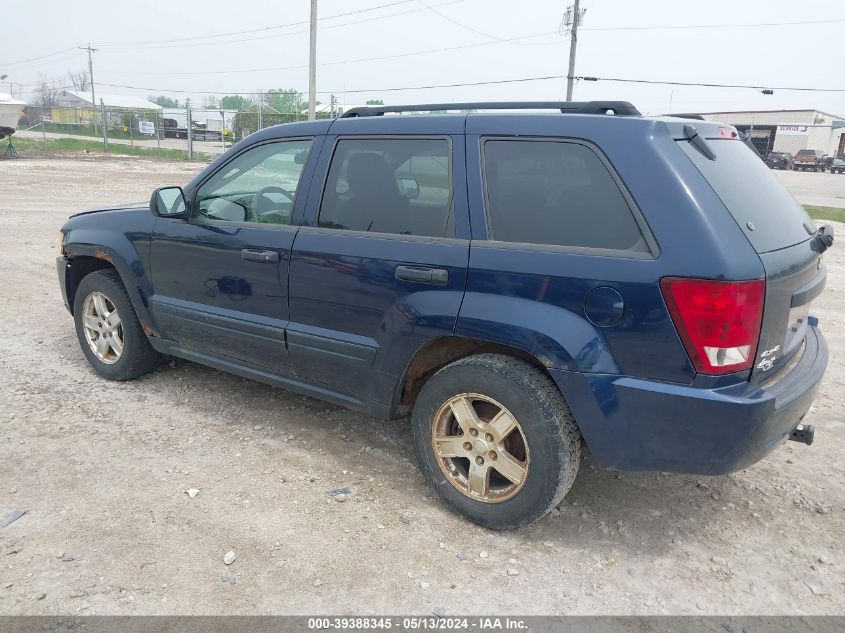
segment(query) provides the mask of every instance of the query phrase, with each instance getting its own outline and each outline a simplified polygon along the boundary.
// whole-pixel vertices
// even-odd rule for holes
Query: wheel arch
[[[547,368],[540,360],[526,350],[496,342],[470,337],[452,335],[435,338],[420,346],[414,353],[407,364],[397,385],[393,409],[393,415],[405,415],[412,409],[419,393],[426,381],[440,369],[460,359],[479,354],[496,353],[510,356],[524,361],[540,370],[551,379],[552,377]]]
[[[74,312],[74,304],[76,292],[80,283],[87,275],[100,270],[115,270],[113,264],[107,260],[91,256],[79,256],[68,260],[67,267],[65,273],[68,304],[72,315]]]
[[[157,336],[157,331],[147,302],[152,290],[144,268],[133,245],[127,239],[125,244],[118,248],[94,244],[69,241],[64,244],[65,254],[68,264],[65,274],[68,303],[72,313],[76,292],[80,282],[88,275],[99,270],[116,270],[127,292],[141,324],[144,333],[148,336]]]

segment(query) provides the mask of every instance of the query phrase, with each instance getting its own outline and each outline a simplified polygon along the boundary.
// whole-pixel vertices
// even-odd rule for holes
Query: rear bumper
[[[795,365],[763,386],[745,383],[717,389],[705,389],[619,376],[579,374],[552,369],[552,374],[568,401],[596,462],[602,467],[620,470],[654,470],[707,475],[727,474],[747,467],[763,458],[787,438],[807,413],[819,388],[828,360],[827,344],[818,328],[809,326],[802,358]]]
[[[63,255],[56,258],[56,266],[60,289],[64,304],[67,310],[72,313],[72,309],[68,300],[67,291],[67,276],[68,262]]]

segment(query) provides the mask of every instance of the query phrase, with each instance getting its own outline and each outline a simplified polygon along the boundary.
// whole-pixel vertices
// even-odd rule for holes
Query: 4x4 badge
[[[760,355],[761,359],[762,359],[760,363],[758,363],[757,368],[764,372],[768,371],[773,367],[776,357],[774,356],[777,351],[780,350],[780,345],[776,345],[776,346],[768,350],[763,351]]]

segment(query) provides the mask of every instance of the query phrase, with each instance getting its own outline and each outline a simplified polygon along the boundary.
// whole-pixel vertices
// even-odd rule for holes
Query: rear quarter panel
[[[660,291],[661,277],[676,276],[742,280],[763,277],[763,266],[744,235],[701,174],[679,148],[663,122],[648,119],[600,116],[541,116],[521,117],[470,115],[467,120],[468,175],[472,236],[466,293],[455,333],[513,346],[531,353],[550,370],[571,408],[591,449],[597,456],[609,455],[619,433],[619,414],[624,408],[613,390],[593,388],[623,376],[687,385],[700,383],[679,338]],[[606,158],[643,217],[657,245],[653,257],[635,258],[621,254],[592,253],[551,246],[506,244],[489,240],[482,174],[481,139],[486,136],[516,136],[569,138],[590,141]],[[601,286],[615,289],[624,299],[624,312],[618,323],[602,328],[586,318],[585,302],[591,291]],[[727,380],[747,381],[747,374]]]
[[[664,275],[726,279],[751,279],[763,276],[761,263],[741,231],[700,173],[676,145],[663,122],[647,119],[601,116],[547,116],[469,115],[467,122],[468,175],[472,236],[467,291],[458,321],[457,334],[488,337],[530,351],[548,366],[572,371],[620,374],[689,384],[695,375],[662,299],[658,283]],[[639,209],[658,246],[654,258],[641,259],[548,246],[507,244],[489,240],[481,168],[481,138],[511,135],[589,140],[605,156]],[[585,317],[584,304],[589,292],[602,285],[616,289],[625,301],[623,319],[611,327],[598,327]]]

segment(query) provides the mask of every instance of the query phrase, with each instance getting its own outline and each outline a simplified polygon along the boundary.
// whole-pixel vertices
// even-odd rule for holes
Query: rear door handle
[[[246,261],[250,261],[264,263],[278,263],[280,259],[278,251],[267,250],[265,251],[260,250],[244,249],[241,252],[241,258]]]
[[[444,269],[425,267],[405,266],[400,264],[395,271],[395,278],[398,280],[404,280],[437,285],[446,285],[449,280],[448,270]]]

